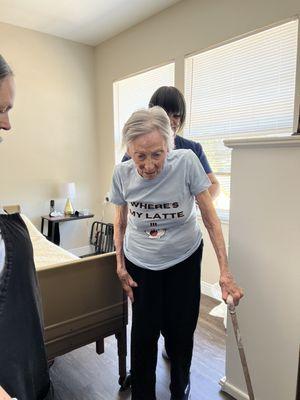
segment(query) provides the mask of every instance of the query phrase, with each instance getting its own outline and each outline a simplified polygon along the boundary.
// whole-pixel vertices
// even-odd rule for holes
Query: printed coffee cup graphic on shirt
[[[152,239],[156,239],[161,237],[165,234],[166,230],[164,229],[158,229],[160,230],[154,229],[149,230],[145,231],[149,238]]]

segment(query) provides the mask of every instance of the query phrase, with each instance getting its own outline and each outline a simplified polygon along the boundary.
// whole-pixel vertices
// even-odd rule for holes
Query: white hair
[[[168,151],[174,148],[174,140],[169,118],[166,112],[159,106],[156,106],[149,109],[142,109],[137,111],[132,114],[125,124],[122,132],[123,136],[122,141],[122,145],[127,148],[129,144],[133,142],[137,138],[141,136],[152,132],[158,130],[165,141]]]

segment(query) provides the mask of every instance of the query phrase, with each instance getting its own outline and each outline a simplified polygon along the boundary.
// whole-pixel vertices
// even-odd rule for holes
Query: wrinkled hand
[[[234,280],[233,276],[230,272],[226,272],[226,273],[221,274],[219,282],[222,292],[222,297],[225,303],[229,294],[232,296],[234,304],[236,307],[238,305],[240,300],[244,295],[242,288],[239,287]]]
[[[119,267],[121,268],[117,268],[117,274],[121,282],[123,289],[132,302],[134,302],[133,290],[131,289],[138,286],[137,284],[132,278],[124,267]]]

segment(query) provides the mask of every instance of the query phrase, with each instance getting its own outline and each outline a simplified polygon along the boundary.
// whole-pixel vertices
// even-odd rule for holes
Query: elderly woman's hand
[[[225,303],[229,294],[232,296],[234,303],[235,306],[239,304],[239,300],[243,297],[244,294],[242,288],[239,287],[234,280],[232,274],[228,271],[221,274],[219,282],[222,292],[222,297]]]
[[[118,268],[117,269],[117,274],[121,282],[123,289],[132,302],[134,302],[133,290],[131,289],[138,286],[136,282],[135,282],[127,271],[125,267],[120,267]]]

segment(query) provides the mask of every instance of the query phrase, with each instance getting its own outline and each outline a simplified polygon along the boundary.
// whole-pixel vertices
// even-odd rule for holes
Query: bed
[[[122,390],[128,386],[128,378],[126,372],[126,357],[127,353],[126,336],[126,328],[128,320],[127,301],[115,272],[116,268],[115,261],[115,253],[104,254],[80,259],[63,249],[48,241],[36,228],[27,217],[21,214],[23,219],[26,224],[33,244],[34,256],[40,287],[44,313],[45,341],[47,356],[50,363],[57,357],[84,345],[95,342],[95,348],[98,354],[104,353],[104,338],[115,334],[117,341],[119,364],[119,382]],[[7,206],[3,208],[9,213],[20,212],[20,206]]]

